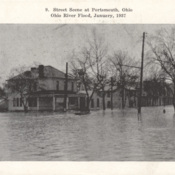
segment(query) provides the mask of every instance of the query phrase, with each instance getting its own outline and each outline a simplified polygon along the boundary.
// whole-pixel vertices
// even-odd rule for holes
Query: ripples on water
[[[80,116],[68,113],[67,114],[51,113],[30,113],[26,114],[22,113],[0,113],[0,160],[37,160],[45,160],[49,161],[53,160],[82,161],[117,161],[128,160],[137,161],[141,160],[146,161],[158,161],[175,160],[175,119],[174,112],[172,107],[166,107],[167,112],[163,114],[163,107],[156,107],[152,108],[142,108],[142,117],[138,121],[137,110],[135,109],[129,109],[125,111],[115,110],[112,113],[110,110],[104,111],[95,111],[88,115]]]

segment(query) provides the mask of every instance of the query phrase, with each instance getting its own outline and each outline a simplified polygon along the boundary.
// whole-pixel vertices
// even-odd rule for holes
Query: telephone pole
[[[142,88],[143,74],[143,68],[144,54],[144,48],[145,36],[145,32],[143,32],[143,36],[142,47],[141,62],[141,66],[140,81],[140,90],[138,102],[138,114],[141,114],[142,98]]]
[[[113,77],[111,77],[111,110],[113,110]]]
[[[68,64],[66,61],[66,68],[65,81],[64,94],[64,109],[66,112],[67,108],[67,91],[68,77]]]

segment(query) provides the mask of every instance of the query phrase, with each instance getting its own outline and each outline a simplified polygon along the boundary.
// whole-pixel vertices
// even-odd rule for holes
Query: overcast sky
[[[140,61],[141,53],[141,41],[143,32],[147,32],[149,34],[154,34],[155,31],[162,28],[169,28],[174,25],[143,25],[125,24],[127,25],[119,24],[116,25],[112,24],[87,25],[79,24],[55,25],[56,24],[39,24],[35,25],[27,24],[1,24],[0,27],[0,83],[2,83],[9,75],[10,71],[13,67],[17,67],[21,65],[25,65],[27,66],[33,64],[34,62],[38,62],[44,65],[50,65],[61,70],[65,71],[65,63],[69,58],[69,56],[72,52],[72,50],[80,50],[86,42],[93,28],[95,28],[98,34],[104,36],[109,49],[109,54],[113,53],[116,50],[122,49],[123,50],[128,51],[129,54],[134,57]]]

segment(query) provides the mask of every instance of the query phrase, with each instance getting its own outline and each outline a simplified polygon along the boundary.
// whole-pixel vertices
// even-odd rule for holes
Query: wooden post
[[[55,97],[53,93],[53,111],[55,111]]]

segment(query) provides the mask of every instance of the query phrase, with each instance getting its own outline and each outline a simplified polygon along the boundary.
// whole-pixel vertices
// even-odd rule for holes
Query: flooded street
[[[70,161],[123,161],[121,160],[130,161],[170,161],[175,160],[175,119],[173,107],[166,107],[166,113],[163,115],[163,107],[156,107],[152,108],[142,108],[142,116],[140,120],[138,120],[137,111],[136,109],[127,109],[126,111],[116,110],[112,112],[110,110],[104,111],[94,111],[90,114],[81,116],[68,113],[67,114],[51,113],[30,113],[26,114],[22,113],[0,113],[0,161],[11,160],[22,160],[35,161],[46,160],[50,161],[54,160],[59,161],[65,160]]]

